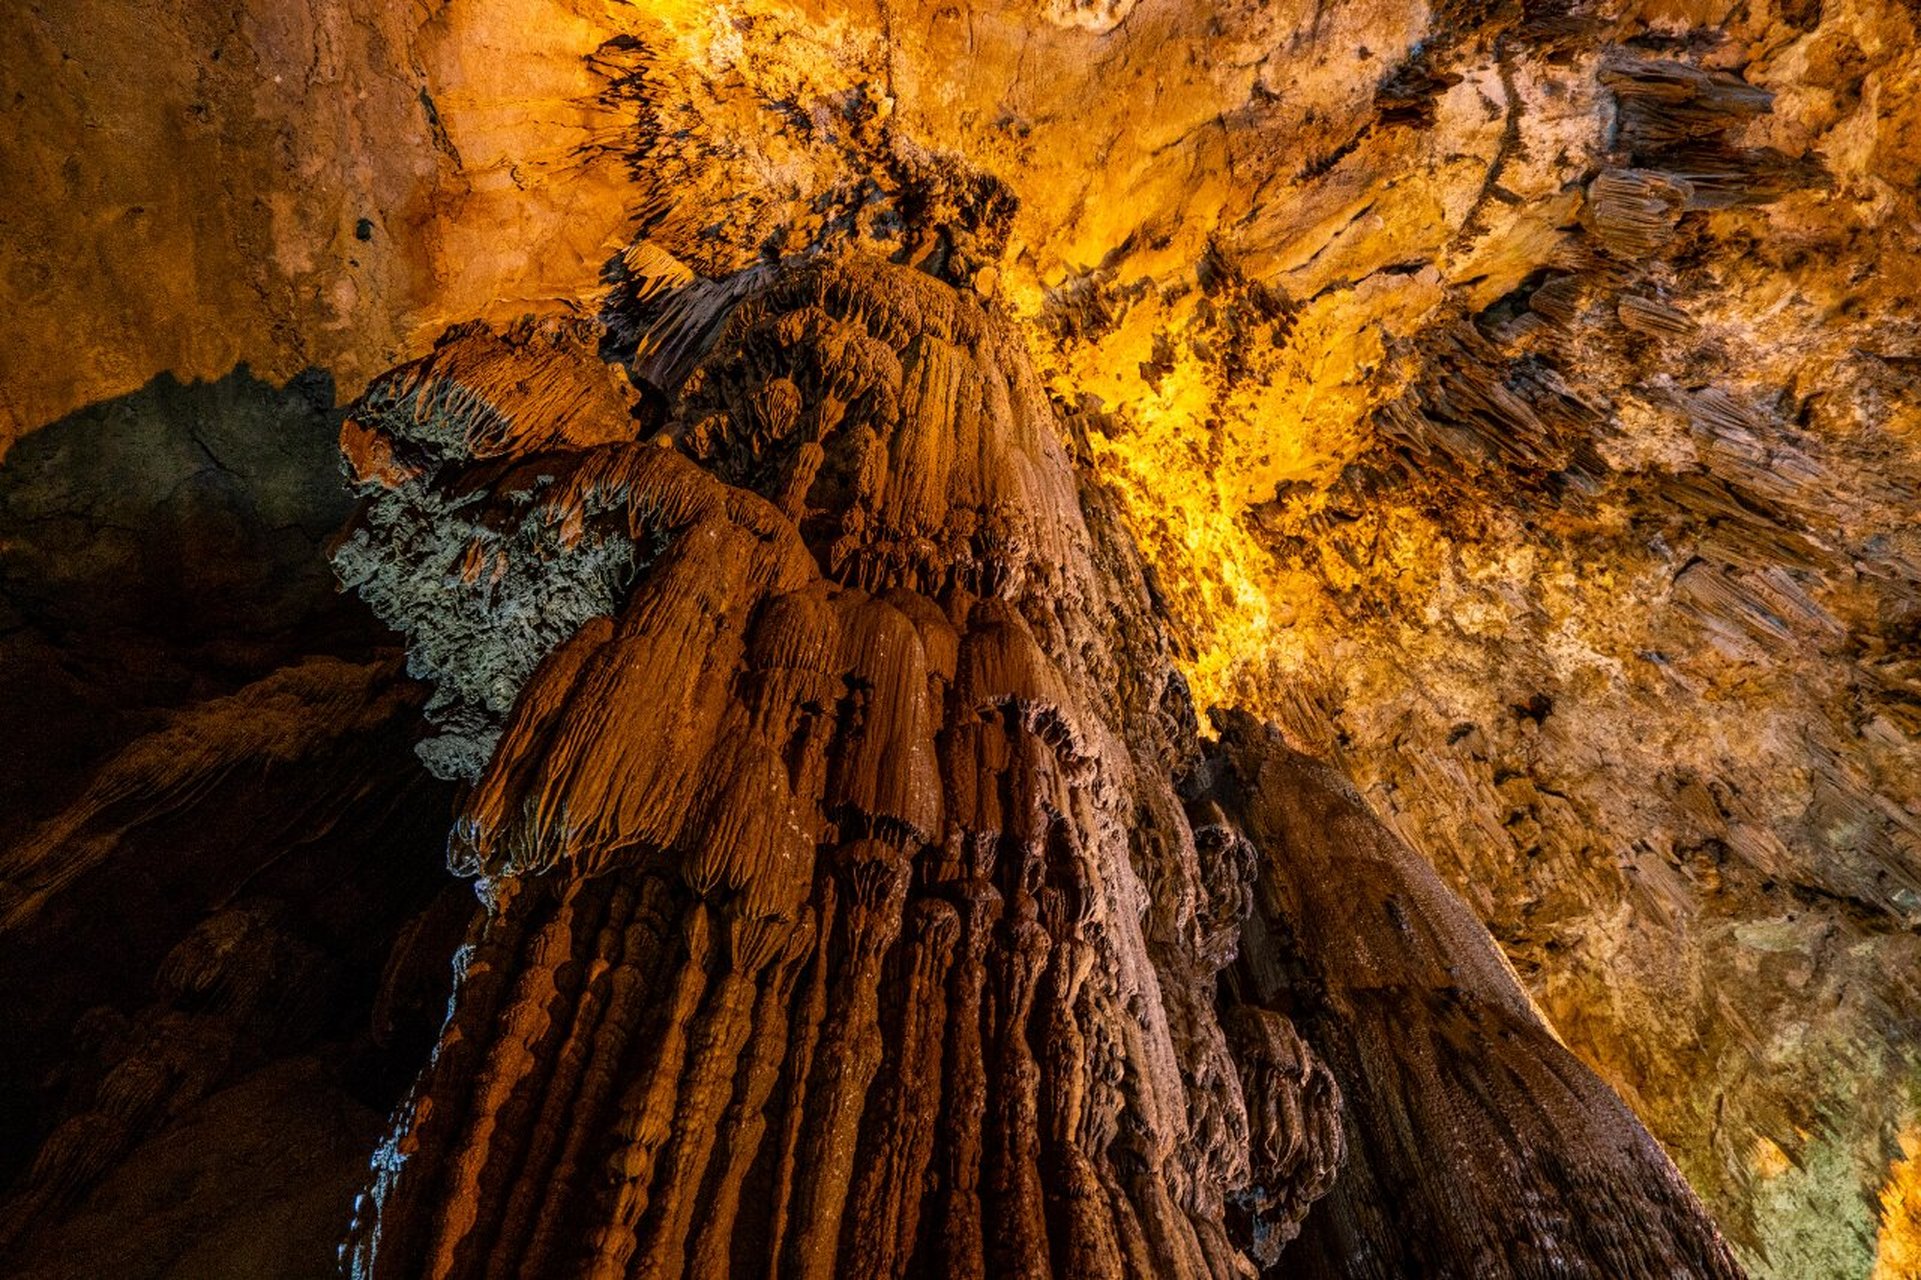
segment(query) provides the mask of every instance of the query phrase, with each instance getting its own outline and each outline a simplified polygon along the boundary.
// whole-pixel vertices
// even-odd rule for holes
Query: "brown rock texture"
[[[884,596],[903,569],[839,559],[887,535],[827,527],[859,466],[790,460],[830,401],[867,386],[884,321],[833,312],[863,372],[801,397],[804,380],[719,336],[744,298],[762,296],[784,264],[856,249],[953,286],[991,313],[996,373],[1028,368],[1026,402],[1066,452],[1094,546],[1098,610],[1125,598],[1126,621],[1047,660],[1066,670],[1163,671],[1332,765],[1488,929],[1553,1036],[1627,1100],[1758,1276],[1901,1275],[1911,1259],[1915,1133],[1921,1131],[1921,17],[1907,0],[1561,0],[1395,5],[1190,0],[46,0],[0,12],[0,1161],[43,1257],[60,1230],[102,1240],[142,1199],[138,1152],[251,1150],[232,1096],[381,1113],[411,1069],[462,889],[428,921],[447,788],[477,784],[506,732],[532,772],[462,801],[500,805],[456,855],[487,882],[568,869],[542,842],[561,817],[515,827],[542,769],[595,773],[631,762],[558,745],[519,720],[537,686],[557,724],[594,699],[534,672],[592,619],[623,617],[666,528],[627,517],[633,475],[542,471],[529,459],[598,457],[664,432],[709,478],[689,485],[755,493],[792,526],[824,582]],[[160,978],[167,956],[243,918],[282,975],[325,971],[318,1011],[289,1036],[224,1025],[229,1073],[195,1074],[174,1108],[117,1117],[57,1203],[36,1201],[33,1155],[68,1123],[107,1112],[95,1078],[201,999]],[[1244,1214],[1288,1221],[1336,1202],[1290,1108],[1353,1087],[1301,1023],[1215,1008],[1244,1098],[1255,1175],[1220,1194],[1235,1246],[1261,1255]],[[1060,695],[1123,744],[1131,795],[1143,770],[1186,796],[1185,731],[1148,689],[1094,677]],[[346,517],[332,442],[338,404],[371,390],[346,435],[367,502],[336,553],[339,576],[404,638],[332,595],[321,548]],[[1259,856],[1212,810],[1185,820],[1200,860]],[[438,387],[520,405],[512,424],[431,403]],[[373,1006],[389,985],[412,991],[383,1048]],[[819,646],[852,646],[872,618],[819,621]],[[676,838],[705,829],[715,802],[688,791]],[[460,438],[429,439],[399,418],[462,423]],[[155,1274],[190,1231],[153,1233]],[[1233,982],[1222,941],[1185,940]],[[961,536],[890,557],[960,556]]]
[[[1334,770],[1289,749],[1280,734],[1241,713],[1222,716],[1210,790],[1264,857],[1235,978],[1241,1000],[1296,1018],[1344,1087],[1349,1156],[1322,1210],[1311,1215],[1301,1243],[1284,1256],[1288,1273],[1335,1277],[1432,1275],[1733,1276],[1743,1274],[1719,1239],[1703,1231],[1703,1210],[1670,1161],[1615,1094],[1556,1039],[1483,927],[1426,863],[1383,827],[1351,784]]]
[[[456,822],[450,856],[484,888],[439,1046],[379,1152],[349,1247],[354,1275],[1236,1276],[1276,1263],[1307,1217],[1309,1264],[1326,1274],[1733,1276],[1741,1274],[1691,1190],[1614,1094],[1552,1038],[1479,922],[1329,774],[1238,728],[1209,792],[1186,688],[1167,657],[1140,567],[1097,493],[1080,494],[1053,415],[1010,325],[926,274],[849,254],[752,272],[717,313],[659,298],[636,350],[674,348],[691,322],[712,332],[645,441],[633,413],[600,390],[597,357],[567,331],[463,329],[371,389],[342,432],[369,503],[341,550],[396,623],[436,623],[448,604],[389,593],[391,581],[434,572],[527,623],[494,643],[538,647],[528,527],[556,531],[546,572],[571,579],[604,541],[641,547],[620,600],[539,658]],[[1175,779],[1214,821],[1195,828]]]
[[[621,601],[551,650],[533,672],[456,824],[452,860],[488,888],[437,1056],[382,1154],[354,1247],[358,1274],[901,1274],[1226,1275],[1235,1269],[1223,1201],[1247,1182],[1247,1114],[1210,991],[1231,950],[1245,884],[1202,860],[1173,788],[1171,764],[1192,747],[1185,702],[1125,543],[1096,544],[1050,410],[1013,332],[949,287],[916,272],[847,258],[770,274],[731,307],[653,442],[618,402],[574,400],[571,377],[514,374],[594,357],[542,333],[512,344],[469,329],[371,392],[345,432],[376,504],[348,542],[370,578],[418,572],[410,551],[433,534],[382,511],[398,503],[426,522],[446,508],[423,491],[485,494],[444,554],[478,566],[473,591],[513,589],[516,524],[555,527],[568,556],[605,539],[650,548]]]

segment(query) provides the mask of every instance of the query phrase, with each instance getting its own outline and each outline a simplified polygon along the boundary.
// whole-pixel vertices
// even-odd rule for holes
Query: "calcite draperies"
[[[431,356],[375,387],[343,434],[368,504],[339,552],[347,577],[414,638],[416,665],[442,680],[451,761],[489,753],[452,835],[452,860],[482,894],[441,1041],[380,1154],[347,1251],[357,1276],[1237,1276],[1272,1262],[1331,1186],[1336,1212],[1313,1230],[1309,1265],[1387,1275],[1409,1257],[1456,1275],[1731,1275],[1732,1263],[1679,1177],[1611,1094],[1551,1039],[1475,921],[1347,796],[1329,808],[1280,746],[1237,722],[1210,760],[1161,638],[1142,570],[1101,493],[1081,486],[1017,337],[976,301],[926,276],[855,257],[815,257],[663,304],[637,358],[678,374],[652,421],[569,327],[455,331]],[[1401,1209],[1427,1233],[1409,1242],[1394,1224]]]

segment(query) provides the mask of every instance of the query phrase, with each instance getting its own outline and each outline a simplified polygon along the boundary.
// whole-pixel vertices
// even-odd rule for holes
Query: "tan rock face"
[[[1554,1031],[1629,1100],[1764,1275],[1861,1275],[1876,1257],[1883,1185],[1915,1120],[1921,866],[1917,326],[1921,100],[1915,11],[1894,0],[1759,5],[1011,4],[513,4],[208,6],[182,2],[24,9],[6,16],[0,199],[8,342],[0,343],[0,433],[24,434],[163,374],[210,381],[243,363],[275,383],[318,366],[349,396],[461,320],[549,316],[542,341],[601,344],[636,375],[619,406],[645,435],[756,264],[854,242],[986,298],[1018,332],[1076,458],[1118,496],[1198,702],[1246,706],[1338,765],[1489,926]],[[438,768],[477,775],[536,657],[607,606],[629,565],[612,549],[544,598],[551,634],[522,654],[473,646],[485,609],[416,634],[415,659],[437,667]],[[773,379],[750,405],[709,403],[782,439],[807,433]],[[536,535],[451,571],[512,586]],[[690,434],[732,484],[761,487],[731,436]],[[381,454],[370,436],[354,459],[364,478],[399,482],[425,459]],[[644,328],[667,299],[677,323]]]
[[[606,83],[588,55],[611,32],[603,5],[396,8],[376,3],[205,5],[74,3],[6,14],[6,171],[4,271],[13,312],[1,375],[0,422],[7,439],[168,372],[183,381],[216,379],[240,364],[277,383],[313,366],[333,375],[346,395],[460,318],[549,308],[579,295],[622,239],[624,170],[603,144],[631,123],[631,115],[607,116],[600,95]]]

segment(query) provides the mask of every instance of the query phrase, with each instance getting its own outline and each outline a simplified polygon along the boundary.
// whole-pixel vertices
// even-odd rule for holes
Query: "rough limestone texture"
[[[379,1151],[345,1251],[354,1276],[1221,1276],[1303,1265],[1325,1275],[1737,1277],[1743,1274],[1691,1189],[1614,1093],[1552,1037],[1479,921],[1330,774],[1239,723],[1225,764],[1203,758],[1186,686],[1169,661],[1138,560],[1099,490],[1081,491],[1054,416],[1010,324],[926,273],[847,253],[752,272],[714,317],[666,299],[638,330],[637,357],[706,329],[649,440],[617,401],[567,396],[603,368],[585,346],[467,328],[373,387],[342,429],[356,475],[377,497],[346,540],[366,591],[399,611],[448,609],[446,598],[397,593],[432,533],[443,595],[485,594],[500,608],[499,649],[541,652],[456,820],[449,856],[482,892],[440,1042]],[[570,578],[612,541],[648,549],[612,608],[547,644],[531,564]]]
[[[1918,782],[1921,277],[1921,19],[1906,0],[1525,0],[1417,5],[1091,0],[681,2],[257,0],[62,1],[0,12],[0,442],[113,431],[107,410],[142,396],[294,395],[329,375],[343,400],[473,316],[512,342],[524,312],[555,334],[585,319],[637,374],[636,432],[656,431],[689,352],[641,347],[654,301],[711,319],[762,263],[852,241],[992,299],[1017,327],[1081,464],[1115,494],[1197,702],[1248,707],[1342,770],[1486,923],[1556,1033],[1620,1092],[1682,1166],[1756,1273],[1785,1278],[1900,1274],[1921,1104]],[[32,825],[86,789],[99,762],[144,730],[94,625],[29,603],[7,719],[44,728],[8,779]],[[437,684],[435,769],[472,778],[541,643],[496,652],[455,616],[413,636],[416,669],[464,673]],[[153,581],[111,501],[91,502],[101,553],[63,559],[35,494],[27,549],[75,572],[63,591],[119,604]],[[166,707],[229,694],[268,668],[221,654],[216,674],[172,638],[132,669],[167,680]],[[248,541],[309,539],[333,463],[316,461],[301,502],[238,515]],[[586,611],[639,567],[619,541],[552,588]],[[191,475],[181,507],[232,482],[160,440],[145,476]],[[228,405],[252,457],[279,453],[281,427]],[[226,556],[154,557],[205,579]]]
[[[384,1116],[407,1085],[444,1012],[447,963],[472,899],[434,866],[450,796],[419,768],[412,751],[428,690],[404,677],[402,655],[362,606],[338,594],[322,548],[353,506],[337,480],[339,417],[323,379],[280,387],[238,374],[191,387],[165,379],[36,432],[0,467],[0,760],[0,1027],[0,1272],[33,1277],[320,1276],[332,1273],[341,1220]]]
[[[1323,1207],[1309,1215],[1301,1242],[1283,1257],[1283,1274],[1332,1277],[1511,1275],[1730,1277],[1744,1274],[1720,1240],[1701,1241],[1699,1204],[1671,1162],[1613,1092],[1575,1059],[1544,1021],[1484,928],[1427,864],[1380,824],[1351,783],[1330,767],[1291,750],[1278,732],[1239,712],[1217,717],[1220,739],[1210,750],[1206,792],[1264,856],[1235,977],[1241,998],[1296,1019],[1343,1088],[1350,1155]]]

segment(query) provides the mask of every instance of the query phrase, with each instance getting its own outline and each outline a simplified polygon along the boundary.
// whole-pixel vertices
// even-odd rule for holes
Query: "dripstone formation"
[[[430,764],[471,781],[450,841],[451,862],[480,892],[439,1042],[376,1156],[343,1256],[356,1277],[903,1276],[1221,1277],[1243,1275],[1725,1277],[1739,1272],[1691,1191],[1614,1094],[1556,1041],[1475,919],[1337,777],[1242,716],[1204,747],[1136,555],[1105,494],[1079,475],[1016,331],[975,298],[928,275],[851,254],[821,254],[711,282],[681,277],[636,293],[624,370],[603,361],[595,328],[563,323],[451,330],[431,355],[376,382],[342,432],[364,505],[335,553],[344,577],[409,639],[413,670],[437,683]]]

